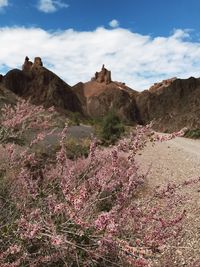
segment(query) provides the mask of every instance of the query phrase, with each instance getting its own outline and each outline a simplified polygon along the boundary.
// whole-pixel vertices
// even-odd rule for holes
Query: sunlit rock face
[[[95,73],[95,76],[89,82],[76,84],[73,88],[74,91],[77,95],[82,105],[83,112],[87,115],[93,117],[102,117],[106,115],[110,110],[114,110],[124,121],[136,122],[136,108],[135,101],[131,94],[137,93],[125,85],[125,83],[120,82],[112,81],[111,76],[111,71],[107,70],[103,64],[101,71]]]

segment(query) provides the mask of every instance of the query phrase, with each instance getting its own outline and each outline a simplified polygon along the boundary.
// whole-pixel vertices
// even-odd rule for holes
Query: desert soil
[[[154,187],[159,185],[163,186],[170,182],[178,184],[183,182],[186,180],[200,177],[200,140],[194,140],[183,138],[183,137],[164,142],[155,144],[154,146],[148,145],[137,158],[143,170],[147,170],[150,166],[150,171],[147,179],[148,187],[147,185],[148,194],[152,193]],[[181,210],[186,209],[186,218],[184,219],[183,230],[183,234],[178,244],[175,241],[175,247],[168,248],[169,252],[171,250],[175,254],[175,258],[172,258],[172,263],[160,264],[159,258],[155,266],[164,267],[180,267],[184,266],[191,267],[200,267],[200,182],[189,186],[186,186],[180,189],[180,194],[185,195],[187,198],[181,206]],[[198,260],[199,262],[194,265],[191,263]],[[176,209],[180,211],[180,207]]]

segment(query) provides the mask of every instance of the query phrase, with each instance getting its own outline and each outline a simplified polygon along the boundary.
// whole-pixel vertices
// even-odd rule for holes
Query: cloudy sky
[[[146,89],[155,82],[172,77],[186,78],[191,76],[200,77],[200,0],[170,0],[166,1],[158,0],[0,0],[0,73],[4,74],[11,68],[21,68],[26,55],[32,60],[37,56],[41,56],[45,66],[53,71],[71,85],[75,84],[80,81],[84,82],[90,79],[103,63],[111,70],[113,80],[121,81],[138,90]]]

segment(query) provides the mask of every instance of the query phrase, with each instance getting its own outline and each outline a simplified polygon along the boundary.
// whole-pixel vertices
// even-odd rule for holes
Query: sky
[[[132,88],[140,91],[148,88],[156,82],[173,77],[186,78],[191,76],[200,77],[200,0],[194,0],[68,0],[0,0],[0,73],[4,74],[12,68],[21,68],[26,55],[33,61],[35,56],[40,56],[45,66],[54,72],[72,86],[80,81],[85,82],[91,79],[96,71],[100,70],[103,63],[112,73],[112,79],[123,82]]]

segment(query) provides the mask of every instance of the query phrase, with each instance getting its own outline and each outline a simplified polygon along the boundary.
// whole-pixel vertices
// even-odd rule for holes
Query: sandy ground
[[[168,182],[181,183],[186,180],[200,177],[200,140],[194,140],[183,138],[177,138],[172,140],[155,144],[156,146],[148,145],[141,154],[137,156],[139,162],[143,170],[147,170],[151,165],[148,177],[148,189],[150,194],[155,186],[168,184]],[[186,217],[184,221],[183,235],[180,241],[173,249],[177,257],[168,265],[159,265],[159,260],[156,266],[163,267],[171,267],[175,266],[180,267],[184,266],[191,267],[200,267],[200,182],[199,183],[184,187],[180,190],[180,194],[186,195],[188,199],[183,203],[182,209],[186,209]],[[196,266],[192,264],[195,260],[199,260]]]

